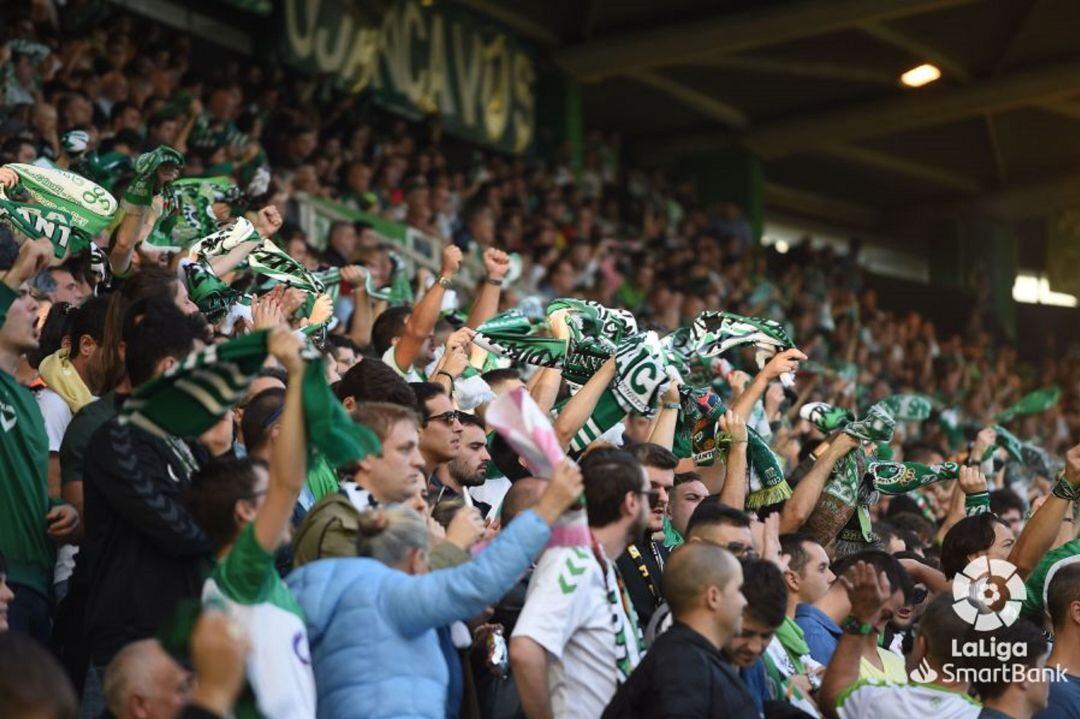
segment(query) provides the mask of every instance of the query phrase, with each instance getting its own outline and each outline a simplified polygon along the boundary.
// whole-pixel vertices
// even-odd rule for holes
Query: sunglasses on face
[[[437,415],[433,415],[428,418],[428,422],[435,421],[441,422],[450,425],[454,424],[459,418],[459,412],[456,410],[451,410]]]
[[[915,587],[912,593],[906,604],[912,607],[920,605],[928,597],[928,590],[924,587]]]
[[[648,499],[649,508],[654,509],[660,505],[660,491],[653,489],[643,490],[639,494],[646,496]]]

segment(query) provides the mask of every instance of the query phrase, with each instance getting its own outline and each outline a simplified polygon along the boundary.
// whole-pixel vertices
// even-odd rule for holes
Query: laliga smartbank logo
[[[1004,560],[979,557],[968,564],[961,573],[955,576],[953,582],[954,611],[978,631],[989,631],[1012,625],[1018,619],[1022,604],[1026,597],[1026,588],[1014,565]]]
[[[979,557],[968,564],[953,580],[953,610],[978,631],[989,631],[1010,626],[1017,621],[1026,593],[1026,588],[1014,565],[1004,560]],[[976,682],[1065,681],[1065,673],[1058,667],[1031,667],[1013,660],[1017,658],[1027,658],[1028,645],[1024,643],[1001,642],[992,636],[987,639],[961,642],[953,637],[950,654],[955,659],[992,659],[1001,662],[1000,666],[959,666],[953,662],[946,662],[939,671],[929,665],[926,658],[908,674],[912,681],[918,683],[930,683],[942,679],[948,682]]]

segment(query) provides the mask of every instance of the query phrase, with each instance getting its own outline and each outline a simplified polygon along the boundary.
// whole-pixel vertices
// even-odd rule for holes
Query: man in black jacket
[[[102,668],[127,642],[152,636],[171,616],[179,600],[199,597],[210,554],[210,543],[182,503],[182,497],[199,462],[199,450],[174,437],[159,437],[132,424],[120,424],[115,416],[95,431],[87,449],[84,467],[85,538],[79,562],[87,561],[90,581],[86,618],[86,634],[93,664]],[[198,324],[185,317],[171,302],[147,301],[135,304],[125,317],[125,337],[131,337],[125,362],[132,387],[137,387],[200,347]]]
[[[739,564],[727,550],[702,542],[694,542],[679,548],[669,558],[663,580],[663,592],[674,617],[674,625],[657,639],[625,685],[621,686],[603,714],[604,719],[658,719],[662,717],[699,718],[722,716],[732,719],[760,719],[753,699],[736,672],[723,658],[720,648],[739,631],[742,611],[746,601],[741,593],[742,573]]]

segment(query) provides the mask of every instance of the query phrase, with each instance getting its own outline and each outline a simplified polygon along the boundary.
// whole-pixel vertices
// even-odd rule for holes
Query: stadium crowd
[[[763,717],[1080,719],[1080,407],[1080,354],[1060,348],[1035,367],[1022,362],[979,305],[964,333],[945,337],[926,316],[881,311],[856,256],[799,245],[784,260],[764,250],[737,207],[698,202],[692,183],[624,164],[617,135],[591,134],[579,170],[562,146],[522,159],[484,151],[444,135],[437,118],[414,124],[377,109],[369,96],[245,60],[199,64],[188,37],[103,4],[31,2],[0,7],[0,691],[0,717],[213,717]],[[424,268],[365,222],[335,221],[322,238],[301,230],[300,205],[315,196],[418,230],[442,247],[437,268]],[[528,442],[541,435],[566,456],[542,476]]]

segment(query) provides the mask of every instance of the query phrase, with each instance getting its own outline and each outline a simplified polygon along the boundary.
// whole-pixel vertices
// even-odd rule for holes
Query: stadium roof
[[[1080,202],[1080,49],[1073,30],[1080,24],[1080,3],[1072,0],[672,0],[639,2],[524,0],[458,0],[497,19],[546,49],[552,60],[585,83],[584,104],[587,126],[621,130],[629,147],[643,159],[660,162],[741,141],[763,160],[768,204],[853,226],[887,227],[898,214],[976,207],[1011,221],[1037,217]],[[903,87],[898,76],[923,62],[940,67],[941,79],[920,89]]]

